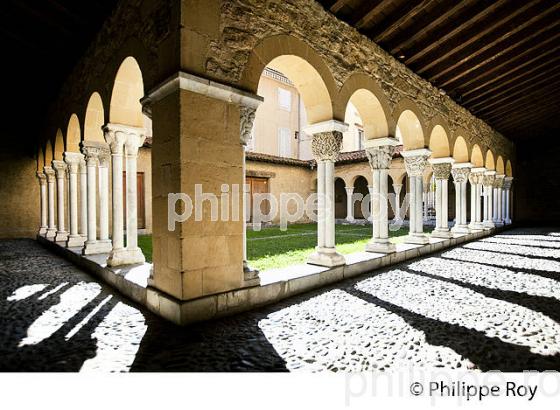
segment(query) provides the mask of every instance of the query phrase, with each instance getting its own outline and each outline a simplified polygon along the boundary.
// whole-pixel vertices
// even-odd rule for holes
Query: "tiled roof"
[[[246,152],[246,159],[252,161],[272,163],[287,165],[290,165],[306,167],[312,167],[311,161],[307,160],[294,159],[294,158],[281,157],[268,154],[253,152]]]

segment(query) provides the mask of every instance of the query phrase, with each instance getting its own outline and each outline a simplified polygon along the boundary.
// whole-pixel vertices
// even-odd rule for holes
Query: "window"
[[[290,112],[291,110],[291,106],[292,94],[291,92],[287,90],[282,88],[278,88],[278,105],[280,108]]]
[[[358,150],[363,150],[364,148],[364,133],[363,129],[358,129]]]
[[[291,144],[290,137],[291,133],[289,128],[280,127],[278,130],[278,150],[279,156],[284,157],[291,157]]]

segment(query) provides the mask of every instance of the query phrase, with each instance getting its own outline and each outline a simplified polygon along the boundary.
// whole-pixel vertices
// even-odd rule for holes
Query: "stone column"
[[[471,215],[469,227],[470,231],[477,230],[482,230],[481,207],[481,203],[480,203],[483,175],[486,170],[485,168],[472,168],[469,177],[469,181],[471,185]]]
[[[456,201],[456,220],[455,224],[451,230],[454,234],[468,234],[470,231],[467,222],[467,196],[466,191],[468,178],[472,164],[468,163],[459,163],[452,166],[452,173],[455,185],[456,195],[455,199]]]
[[[84,158],[82,154],[73,152],[64,152],[64,160],[68,167],[69,179],[69,198],[70,220],[70,232],[66,244],[67,247],[79,247],[83,246],[85,239],[82,235],[79,234],[78,225],[78,173],[80,165]]]
[[[109,173],[110,151],[108,146],[101,148],[99,154],[99,213],[99,232],[98,245],[107,249],[112,249],[112,244],[109,238]]]
[[[65,182],[67,171],[67,167],[64,161],[58,160],[53,160],[52,163],[54,169],[56,173],[57,187],[57,231],[54,240],[56,242],[62,241],[66,241],[68,237],[68,232],[66,231],[65,222],[66,215],[65,208]]]
[[[41,217],[41,221],[40,228],[37,235],[45,236],[47,232],[48,226],[48,210],[47,187],[47,180],[46,175],[42,172],[37,171],[36,175],[39,181],[40,187],[40,197]]]
[[[251,140],[252,136],[252,132],[256,111],[256,107],[246,106],[242,105],[240,108],[240,142],[242,146],[243,152],[242,168],[244,181],[243,180],[242,212],[241,212],[243,220],[243,260],[244,286],[248,287],[260,285],[259,271],[249,266],[247,255],[247,222],[249,209],[248,208],[248,197],[250,194],[248,187],[245,182],[246,180],[246,157],[247,147]]]
[[[84,158],[81,158],[79,165],[79,172],[80,182],[79,180],[80,188],[79,186],[80,192],[80,211],[79,230],[79,234],[84,238],[84,242],[87,238],[87,168],[86,163]]]
[[[56,175],[54,171],[51,166],[45,166],[44,171],[47,181],[48,212],[48,226],[47,231],[45,235],[46,238],[54,240],[56,233],[57,229],[55,221],[55,189]]]
[[[308,258],[308,263],[317,265],[330,267],[344,265],[345,261],[344,257],[336,251],[335,242],[334,183],[334,164],[339,154],[342,145],[343,133],[348,125],[334,121],[329,121],[321,123],[308,127],[308,133],[313,134],[312,145],[312,152],[317,162],[317,180],[318,208],[317,212],[318,224],[318,244],[315,251]],[[324,237],[324,242],[321,238],[322,233]]]
[[[451,173],[451,169],[454,159],[449,157],[428,160],[432,166],[436,184],[435,198],[436,216],[436,225],[432,235],[433,237],[446,238],[452,237],[452,234],[449,229],[448,214],[448,181]]]
[[[405,238],[405,243],[421,244],[425,244],[429,243],[429,239],[423,232],[422,198],[423,192],[423,172],[427,164],[427,160],[431,154],[431,151],[427,149],[418,149],[416,150],[404,151],[400,153],[404,158],[405,166],[410,182],[410,225],[409,234]]]
[[[511,195],[511,188],[513,180],[513,177],[505,177],[504,180],[504,187],[503,185],[504,193],[504,220],[505,224],[510,224],[512,223],[511,216],[510,199]]]
[[[354,187],[345,187],[346,192],[347,196],[347,215],[346,219],[349,223],[354,221],[354,212],[353,195]]]
[[[484,194],[484,215],[483,228],[486,230],[490,229],[495,228],[495,226],[492,219],[493,215],[493,187],[496,171],[485,171],[483,180]]]
[[[494,222],[496,226],[504,226],[502,211],[502,189],[504,181],[505,175],[501,174],[502,175],[496,175],[494,184],[494,188],[495,200],[494,199],[495,208],[494,210],[495,218]]]
[[[365,149],[373,175],[373,182],[371,195],[373,235],[371,239],[366,246],[366,252],[390,253],[395,252],[396,248],[394,244],[390,243],[388,233],[388,172],[396,146],[399,142],[393,138],[378,138],[380,139],[367,140]]]
[[[137,154],[145,139],[145,130],[120,124],[106,124],[103,128],[105,139],[110,146],[112,158],[113,186],[112,197],[113,203],[112,248],[106,263],[110,266],[117,266],[129,264],[144,263],[145,258],[137,244]],[[126,154],[126,209],[127,215],[126,222],[127,236],[126,247],[124,246],[123,225],[124,206],[123,201],[123,154]]]
[[[393,184],[393,188],[395,193],[395,206],[394,211],[395,215],[394,220],[397,221],[401,221],[405,218],[402,218],[400,214],[401,212],[401,206],[400,193],[402,189],[403,185],[401,184]]]

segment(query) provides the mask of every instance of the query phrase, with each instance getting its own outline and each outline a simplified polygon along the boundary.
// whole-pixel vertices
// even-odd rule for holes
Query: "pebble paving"
[[[527,370],[560,370],[560,234],[557,229],[517,229],[355,278],[266,307],[227,318],[185,327],[178,327],[150,313],[65,260],[51,253],[32,240],[0,240],[0,371],[72,371],[95,372],[162,371],[276,371],[343,372],[415,369],[454,369],[518,371]]]

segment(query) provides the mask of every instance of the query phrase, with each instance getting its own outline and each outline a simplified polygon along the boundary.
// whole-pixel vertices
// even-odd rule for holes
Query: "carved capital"
[[[45,172],[37,171],[36,175],[39,181],[40,185],[46,185],[47,181],[47,176],[43,173]]]
[[[313,155],[317,161],[325,161],[329,160],[334,162],[337,159],[342,146],[343,134],[339,131],[330,131],[326,132],[321,132],[313,135],[312,146],[311,146]]]
[[[495,177],[494,184],[494,188],[501,188],[503,187],[505,175],[496,175]]]
[[[129,156],[137,156],[138,148],[141,147],[145,140],[146,130],[142,128],[132,127],[120,124],[113,124],[109,123],[102,127],[105,139],[110,148],[111,153],[114,155],[123,155],[124,148],[126,147],[126,154]]]
[[[45,166],[44,169],[44,173],[47,179],[48,183],[54,183],[55,181],[56,175],[54,170],[49,166]]]
[[[71,152],[64,152],[64,162],[67,164],[68,170],[70,174],[74,174],[78,173],[80,164],[84,159],[84,158],[83,154],[79,153]]]
[[[243,146],[247,146],[251,139],[253,126],[256,112],[256,108],[240,105],[240,142]]]
[[[459,183],[463,183],[467,181],[470,173],[470,168],[453,168],[451,171],[453,178],[454,182]]]
[[[508,190],[510,190],[512,186],[513,181],[513,177],[505,177],[504,180],[503,185],[503,189]]]
[[[65,162],[61,160],[53,160],[52,162],[52,166],[56,174],[56,178],[60,179],[65,177],[68,168]]]
[[[408,156],[404,158],[404,160],[406,171],[409,176],[422,176],[425,169],[427,165],[427,161],[429,154],[426,155]]]
[[[390,166],[394,151],[395,151],[395,146],[391,145],[385,145],[383,146],[371,147],[367,147],[365,150],[370,166],[372,170],[377,169],[388,169]]]
[[[442,180],[448,180],[451,173],[452,165],[452,164],[448,162],[449,163],[433,163],[432,166],[433,171],[435,179]]]
[[[99,155],[107,148],[105,143],[89,141],[84,141],[80,144],[82,145],[81,149],[85,157],[86,162],[88,167],[95,166],[99,165]]]
[[[493,187],[495,176],[494,174],[484,174],[482,184],[486,187]]]

